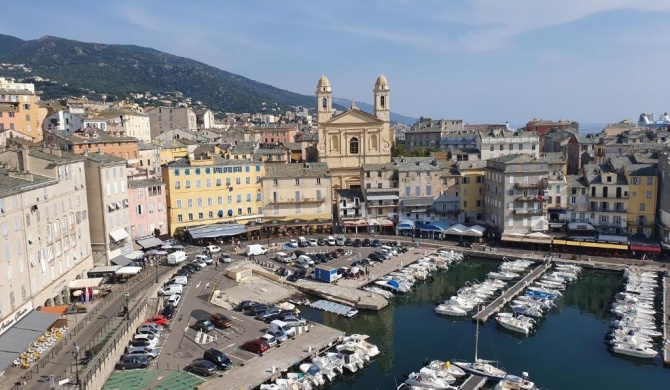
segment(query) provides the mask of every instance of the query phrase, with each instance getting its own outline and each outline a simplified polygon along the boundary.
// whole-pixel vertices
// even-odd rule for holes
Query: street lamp
[[[74,358],[74,363],[76,371],[76,386],[79,387],[80,383],[79,373],[78,373],[79,353],[79,347],[76,342],[73,342],[73,345],[72,354]]]
[[[125,292],[124,297],[125,295],[126,311],[126,319],[129,320],[129,300],[130,294],[129,292]]]
[[[155,283],[158,283],[158,264],[159,258],[155,256],[152,258],[154,258],[156,274],[155,277]]]

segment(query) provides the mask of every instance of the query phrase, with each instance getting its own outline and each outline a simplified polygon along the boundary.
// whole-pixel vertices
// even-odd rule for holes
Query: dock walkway
[[[553,265],[550,263],[544,263],[534,269],[527,275],[480,311],[472,316],[473,320],[484,322],[488,320],[490,316],[494,315],[523,290],[536,280],[549,269]]]
[[[663,280],[663,345],[663,357],[664,365],[670,366],[670,342],[667,341],[670,339],[670,274],[665,274]]]
[[[273,347],[261,356],[254,358],[214,379],[209,380],[198,387],[202,390],[240,389],[254,389],[274,377],[278,377],[281,373],[289,368],[295,363],[299,362],[324,350],[333,345],[336,340],[344,336],[344,332],[325,326],[317,325],[310,328],[309,332],[298,336],[295,340],[281,344],[281,347]]]
[[[481,388],[486,382],[487,378],[482,376],[476,375],[472,375],[458,388],[461,390],[477,390]]]

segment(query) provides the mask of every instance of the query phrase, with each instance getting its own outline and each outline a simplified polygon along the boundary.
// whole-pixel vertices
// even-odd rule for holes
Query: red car
[[[246,342],[242,345],[242,349],[260,354],[268,350],[269,349],[269,345],[265,340],[259,339],[257,338]]]
[[[168,326],[169,324],[169,320],[165,317],[162,315],[157,315],[155,316],[150,318],[145,321],[145,323],[152,323],[157,325]]]

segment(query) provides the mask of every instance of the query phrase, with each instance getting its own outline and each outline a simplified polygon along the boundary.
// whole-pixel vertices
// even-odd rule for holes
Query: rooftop
[[[105,132],[97,129],[90,128],[85,130],[90,136],[90,138],[82,137],[84,131],[75,133],[70,133],[64,130],[48,130],[45,132],[51,133],[74,144],[102,143],[109,142],[138,142],[137,138],[122,136],[112,136]]]
[[[56,179],[31,173],[26,173],[22,171],[12,171],[0,166],[0,198],[3,198],[14,195],[19,194],[28,190],[32,190],[49,185],[53,185],[59,182]]]
[[[266,166],[265,174],[265,178],[275,179],[276,178],[291,178],[314,177],[330,177],[330,172],[326,163],[290,163],[288,164],[279,164]]]
[[[139,180],[128,180],[128,188],[142,188],[160,186],[166,185],[165,184],[162,180],[158,179],[143,179]]]
[[[85,153],[83,156],[88,160],[96,162],[104,166],[125,165],[128,163],[124,158],[115,156],[110,154],[102,153]]]

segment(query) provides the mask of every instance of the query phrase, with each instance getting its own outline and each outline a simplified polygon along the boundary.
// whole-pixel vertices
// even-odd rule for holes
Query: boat
[[[496,385],[493,390],[539,390],[534,383],[528,380],[528,373],[524,372],[521,377],[513,375],[507,375],[502,379]]]
[[[411,373],[405,383],[413,387],[413,388],[447,390],[457,390],[458,388],[450,385],[455,382],[456,378],[448,374],[442,376],[438,376],[435,370],[433,370],[427,367],[423,367],[418,373]]]
[[[322,375],[332,382],[336,377],[338,373],[335,366],[328,358],[319,356],[321,357],[316,357],[311,360],[312,363],[320,368]]]
[[[527,335],[531,332],[535,323],[534,319],[519,314],[507,313],[498,313],[496,316],[496,321],[503,327],[509,330]]]
[[[441,304],[435,307],[435,312],[438,314],[460,317],[466,316],[469,311],[461,307],[457,304],[451,303]]]
[[[499,272],[489,272],[487,275],[489,278],[506,281],[509,281],[520,277],[521,276],[517,273],[508,271],[503,271]]]
[[[537,293],[545,294],[548,296],[560,296],[563,294],[559,291],[554,289],[544,288],[545,287],[530,286],[529,288],[528,286],[528,291],[534,292]]]
[[[350,348],[355,348],[361,351],[366,361],[368,361],[372,358],[378,356],[380,352],[377,346],[373,344],[368,341],[369,336],[362,334],[352,334],[343,338],[343,346]]]
[[[457,378],[461,378],[466,374],[464,370],[448,361],[447,362],[443,362],[439,360],[434,360],[429,363],[425,366],[435,370],[440,369],[445,371],[451,375]]]
[[[379,280],[374,283],[382,288],[390,291],[394,293],[404,294],[410,292],[411,288],[394,280]]]
[[[479,323],[480,322],[476,320],[475,354],[475,358],[474,362],[453,361],[455,362],[453,364],[466,371],[473,374],[499,380],[504,378],[507,374],[505,371],[499,368],[494,365],[495,361],[486,360],[478,358]]]
[[[614,353],[621,354],[634,357],[643,358],[653,359],[658,355],[657,351],[647,346],[639,345],[635,343],[614,343],[612,346],[612,350]]]
[[[539,307],[533,307],[526,305],[516,305],[512,304],[508,306],[513,310],[514,313],[519,313],[519,314],[536,318],[541,318],[545,315]]]

